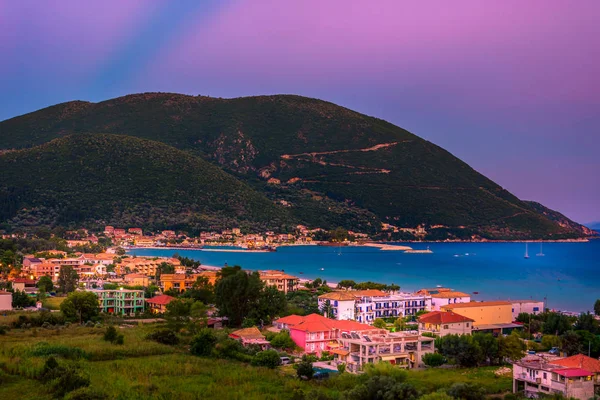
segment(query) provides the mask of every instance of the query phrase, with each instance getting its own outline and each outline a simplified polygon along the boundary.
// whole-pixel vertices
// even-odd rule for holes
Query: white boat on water
[[[524,258],[527,259],[529,258],[528,251],[528,244],[526,241],[526,246]]]
[[[411,254],[431,254],[434,252],[428,248],[427,246],[427,249],[423,250],[424,249],[413,249],[405,250],[404,253]]]
[[[541,257],[545,256],[545,254],[543,252],[543,243],[540,243],[540,252],[536,254],[536,256]]]

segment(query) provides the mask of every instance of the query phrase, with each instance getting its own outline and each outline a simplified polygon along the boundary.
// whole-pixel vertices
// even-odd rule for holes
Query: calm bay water
[[[400,251],[382,251],[375,248],[359,247],[284,246],[271,253],[250,253],[208,252],[193,250],[151,249],[136,249],[128,252],[140,256],[170,256],[176,253],[212,266],[239,265],[246,269],[258,270],[267,269],[282,269],[291,274],[310,279],[318,277],[334,282],[344,279],[398,284],[407,291],[439,285],[447,286],[468,293],[479,292],[472,295],[475,300],[526,299],[547,300],[547,307],[563,310],[574,311],[591,310],[596,299],[600,299],[600,240],[594,240],[587,243],[543,243],[544,256],[539,258],[540,244],[529,243],[529,259],[524,259],[525,243],[454,243],[406,244],[416,249],[425,249],[428,245],[434,254],[406,254]]]

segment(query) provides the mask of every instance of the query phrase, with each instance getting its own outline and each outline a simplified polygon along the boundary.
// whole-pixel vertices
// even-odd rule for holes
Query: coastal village
[[[244,347],[256,347],[265,352],[273,347],[268,338],[284,332],[293,343],[293,349],[280,358],[282,363],[311,356],[321,375],[340,372],[362,374],[369,365],[386,363],[400,369],[417,370],[431,367],[430,359],[441,351],[435,347],[440,339],[488,334],[492,338],[519,337],[521,348],[519,358],[503,360],[511,366],[513,384],[512,391],[530,397],[559,394],[569,398],[590,399],[600,390],[600,360],[585,354],[573,354],[557,345],[539,352],[528,349],[541,347],[543,333],[531,330],[531,319],[549,312],[543,300],[475,301],[469,293],[446,287],[424,288],[407,293],[396,285],[342,281],[336,284],[327,284],[319,279],[312,281],[288,274],[282,270],[264,270],[254,272],[263,287],[275,289],[285,300],[304,295],[314,301],[311,313],[288,312],[255,321],[248,327],[246,316],[242,315],[243,327],[232,324],[232,319],[215,304],[207,304],[202,324],[209,329],[229,331],[228,337],[237,341]],[[65,299],[66,293],[47,292],[42,284],[63,285],[65,271],[71,271],[76,280],[73,292],[94,294],[97,302],[97,312],[101,315],[113,315],[124,319],[160,323],[171,311],[170,304],[201,288],[215,288],[223,278],[223,268],[204,265],[182,257],[144,257],[128,255],[124,249],[138,247],[161,247],[192,248],[216,244],[227,244],[246,251],[272,250],[272,246],[291,244],[317,244],[314,235],[320,231],[298,230],[298,235],[266,233],[261,235],[243,234],[237,229],[215,233],[203,233],[194,239],[168,230],[155,235],[145,235],[140,228],[119,229],[107,226],[99,237],[84,230],[72,232],[66,242],[68,250],[46,250],[24,256],[4,276],[0,293],[0,312],[21,311],[32,313],[43,311],[45,298]],[[77,251],[100,243],[111,244],[102,252]],[[17,295],[35,299],[29,307],[14,303]],[[359,238],[383,249],[387,246],[368,242],[366,236],[348,232],[353,239]],[[241,271],[248,276],[254,271]]]

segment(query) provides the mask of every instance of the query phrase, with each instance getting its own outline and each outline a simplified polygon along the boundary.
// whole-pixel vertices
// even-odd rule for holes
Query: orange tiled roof
[[[419,322],[425,323],[436,324],[444,324],[466,322],[474,322],[474,320],[452,312],[434,311],[435,312],[430,312],[419,317]]]
[[[230,332],[230,336],[238,338],[247,339],[263,339],[265,338],[257,327],[252,327],[250,328],[246,328],[235,331],[231,333]]]
[[[169,304],[175,298],[167,295],[159,295],[146,300],[147,303],[159,305],[164,305]]]
[[[374,329],[372,326],[349,320],[335,320],[327,318],[318,314],[311,314],[304,317],[294,315],[294,316],[284,317],[290,320],[292,319],[289,317],[295,317],[294,321],[301,319],[301,321],[293,324],[285,321],[282,323],[287,323],[291,325],[290,329],[299,330],[309,332],[321,332],[334,330],[351,331],[355,331],[370,330]]]
[[[582,354],[578,354],[573,356],[557,360],[551,362],[552,364],[570,368],[579,368],[584,369],[588,371],[596,373],[600,373],[600,360],[589,357]]]
[[[505,301],[485,301],[481,302],[458,303],[443,306],[442,308],[447,309],[465,308],[480,307],[496,306],[505,305],[513,305],[509,302]]]
[[[339,291],[337,292],[332,292],[324,294],[319,296],[319,299],[333,300],[340,301],[352,301],[356,300],[356,296],[354,295],[350,292],[343,291]]]
[[[432,299],[433,298],[449,298],[466,297],[470,297],[470,295],[462,292],[454,291],[445,291],[435,294],[431,294]]]
[[[304,320],[304,316],[294,315],[291,315],[277,319],[276,323],[278,323],[289,325],[295,325],[300,323]]]
[[[380,290],[372,289],[369,289],[365,290],[356,290],[351,292],[357,297],[384,297],[388,296],[388,294]]]

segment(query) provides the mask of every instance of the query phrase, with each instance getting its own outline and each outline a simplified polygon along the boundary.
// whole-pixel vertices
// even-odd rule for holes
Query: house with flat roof
[[[393,333],[383,329],[371,329],[370,331],[352,332],[342,332],[337,339],[339,346],[330,351],[334,354],[336,362],[345,363],[347,371],[356,373],[362,371],[365,365],[387,362],[402,368],[408,369],[423,366],[423,355],[434,352],[434,338],[421,336],[418,331]]]
[[[545,309],[544,302],[533,300],[508,300],[512,305],[512,310],[513,320],[516,320],[519,314],[522,313],[532,314],[536,315],[544,312]]]
[[[542,395],[549,395],[560,394],[567,398],[572,398],[586,400],[594,397],[594,373],[584,368],[573,366],[567,366],[561,365],[560,360],[545,359],[547,358],[537,355],[528,355],[522,359],[513,363],[513,393],[520,393],[529,398],[536,398]],[[570,360],[566,364],[575,364],[577,360]]]
[[[457,314],[451,311],[447,312],[441,311],[432,311],[419,317],[418,321],[420,334],[426,332],[441,337],[451,334],[466,335],[470,335],[473,328],[473,319]]]
[[[450,311],[473,320],[473,333],[477,332],[497,334],[509,334],[515,329],[522,329],[522,324],[513,323],[512,310],[512,303],[505,301],[484,301],[480,302],[458,303],[448,305],[441,307],[441,311]]]

